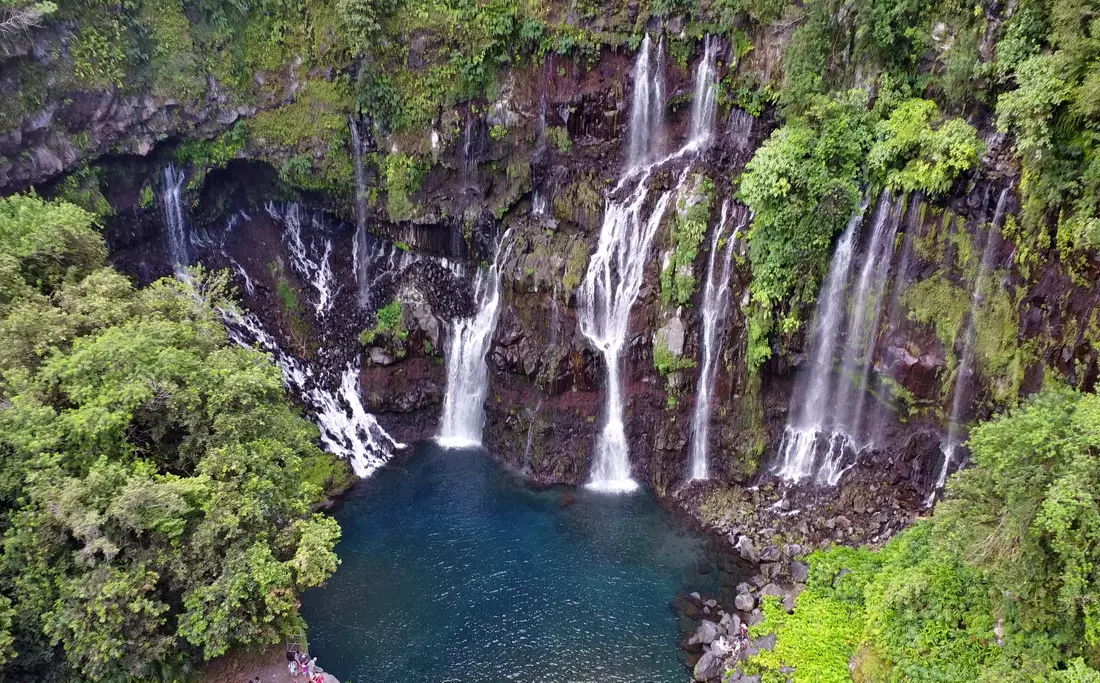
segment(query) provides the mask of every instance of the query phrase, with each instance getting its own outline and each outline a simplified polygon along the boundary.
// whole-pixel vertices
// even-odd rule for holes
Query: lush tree
[[[795,666],[795,681],[843,679],[852,661],[855,681],[1055,681],[1083,683],[1100,680],[1100,645],[1098,625],[1100,542],[1100,396],[1054,387],[999,417],[975,427],[970,440],[973,464],[949,479],[947,496],[932,516],[894,538],[880,551],[839,547],[811,555],[811,576],[792,616],[775,603],[766,606],[767,619],[756,631],[778,630],[778,647],[754,665],[768,676],[776,677],[783,666]]]
[[[0,250],[8,267],[0,335],[0,375],[6,408],[0,412],[0,466],[5,476],[0,491],[0,527],[5,531],[0,564],[0,644],[9,643],[0,672],[13,679],[55,676],[92,680],[172,679],[187,669],[193,659],[214,657],[237,645],[272,642],[300,628],[297,592],[323,582],[337,567],[333,547],[340,533],[335,521],[309,513],[321,490],[303,473],[325,457],[316,446],[316,430],[287,403],[280,372],[267,356],[229,343],[218,310],[231,305],[226,275],[194,271],[184,280],[162,280],[141,291],[102,264],[105,252],[90,215],[70,205],[19,196],[0,201]]]

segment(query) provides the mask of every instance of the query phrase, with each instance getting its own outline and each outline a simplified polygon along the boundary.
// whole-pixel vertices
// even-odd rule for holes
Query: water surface
[[[705,560],[706,541],[679,528],[647,493],[619,496],[569,489],[535,492],[526,488],[518,477],[497,467],[482,450],[447,451],[423,443],[407,461],[382,471],[355,489],[336,515],[345,533],[337,549],[343,564],[325,587],[307,592],[302,609],[310,625],[311,649],[321,665],[348,683],[489,683],[499,681],[665,683],[690,679],[677,650],[677,618],[669,603],[681,588],[716,590],[717,573],[698,574]]]

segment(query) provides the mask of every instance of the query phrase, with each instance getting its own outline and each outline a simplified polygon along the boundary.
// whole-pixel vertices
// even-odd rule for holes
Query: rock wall
[[[216,172],[192,167],[188,197],[195,231],[230,236],[209,241],[199,258],[212,266],[243,267],[253,279],[243,299],[288,347],[319,367],[335,368],[359,359],[364,403],[400,441],[433,436],[445,388],[444,352],[449,321],[470,312],[469,276],[507,230],[513,245],[502,270],[505,298],[489,357],[491,375],[484,443],[495,456],[541,483],[584,482],[603,412],[604,364],[579,331],[577,291],[600,230],[605,195],[625,163],[623,149],[631,76],[631,55],[605,47],[595,65],[562,60],[507,73],[498,98],[448,109],[428,131],[386,141],[393,152],[429,150],[435,163],[408,198],[411,208],[396,219],[377,202],[361,217],[363,229],[416,258],[393,267],[385,283],[365,297],[357,270],[364,262],[355,225],[330,216],[323,223],[335,245],[338,298],[332,314],[317,316],[308,308],[309,284],[293,276],[285,244],[263,212],[265,201],[293,199],[324,206],[328,199],[289,188],[269,166],[234,161]],[[1005,140],[989,133],[990,152],[949,198],[934,203],[910,196],[886,295],[891,307],[875,334],[872,391],[865,398],[884,435],[834,491],[800,491],[806,505],[818,509],[802,536],[868,541],[888,535],[921,506],[934,483],[962,345],[960,330],[976,271],[975,243],[986,232],[992,199],[1018,183]],[[674,305],[661,298],[662,255],[676,248],[673,210],[662,225],[631,324],[625,359],[626,424],[635,476],[662,495],[673,496],[733,538],[733,512],[743,502],[760,511],[758,527],[800,526],[788,508],[763,512],[778,497],[767,474],[787,416],[794,379],[807,358],[803,328],[755,374],[746,365],[746,313],[751,266],[739,246],[731,284],[733,304],[716,380],[710,454],[714,480],[685,489],[692,408],[700,358],[699,286],[684,304]],[[99,186],[115,209],[106,231],[118,266],[144,280],[169,273],[158,207],[140,202],[142,187],[156,187],[158,167],[171,154],[151,142],[164,136],[200,134],[248,113],[213,99],[195,111],[169,102],[137,101],[103,93],[76,97],[37,124],[28,120],[0,140],[8,160],[0,186],[9,190],[54,176],[79,158],[120,150],[129,154],[100,159]],[[1009,220],[994,258],[997,285],[978,330],[979,367],[970,392],[968,419],[986,417],[1054,375],[1089,390],[1096,384],[1099,321],[1094,262],[1067,268],[1052,244],[1018,245]],[[773,127],[769,111],[757,119],[736,108],[725,110],[699,171],[712,182],[708,233],[691,266],[696,284],[704,281],[709,239],[722,199],[735,200],[736,176]],[[681,144],[690,118],[691,63],[668,62],[667,150]],[[771,36],[767,48],[740,65],[721,65],[769,78],[782,37]],[[677,354],[696,365],[662,373],[653,357],[659,329]],[[400,302],[400,327],[361,339],[361,332],[378,328],[378,310],[393,301]],[[89,130],[94,144],[73,156],[62,131]],[[949,304],[965,307],[951,330],[929,311]],[[829,510],[855,517],[828,527]],[[673,180],[657,173],[654,187],[668,187]],[[761,495],[740,487],[763,482]],[[227,222],[244,212],[231,232]]]

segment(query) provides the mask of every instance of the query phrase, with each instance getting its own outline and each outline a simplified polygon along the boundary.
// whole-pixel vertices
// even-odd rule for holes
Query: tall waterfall
[[[603,427],[597,441],[593,470],[588,486],[597,490],[612,492],[630,492],[638,487],[631,477],[628,446],[625,433],[622,358],[629,329],[630,311],[639,294],[653,241],[670,202],[686,181],[692,160],[712,132],[701,129],[693,131],[684,147],[667,157],[657,158],[663,133],[664,87],[660,45],[655,54],[648,34],[639,49],[634,71],[634,88],[629,135],[629,161],[623,176],[607,198],[599,239],[578,294],[580,304],[579,323],[581,332],[603,356],[607,371],[607,408]],[[665,191],[650,205],[648,181],[657,167],[675,161],[685,163],[674,188]],[[697,104],[704,109],[708,90],[715,79],[711,68],[697,69],[696,92],[704,93]],[[708,117],[701,115],[700,119],[705,126]]]
[[[863,411],[876,334],[904,201],[883,192],[874,212],[870,237],[862,264],[856,275],[854,257],[866,206],[865,202],[850,221],[834,253],[815,313],[808,376],[800,377],[801,386],[792,399],[789,421],[781,441],[777,474],[782,478],[797,482],[814,475],[818,484],[835,485],[846,471],[855,464],[855,456],[874,441],[864,434]],[[842,355],[840,365],[835,367],[837,351]]]
[[[695,77],[691,126],[687,144],[701,148],[707,145],[713,135],[717,110],[717,74],[716,59],[719,45],[716,37],[707,35],[704,41],[704,54],[697,67]]]
[[[984,299],[998,241],[998,237],[1011,187],[1005,187],[998,198],[992,222],[987,233],[977,276],[972,289],[970,313],[964,339],[964,347],[953,390],[952,402],[947,434],[942,450],[944,459],[938,474],[936,484],[928,499],[928,505],[933,501],[937,491],[945,485],[948,470],[954,459],[955,453],[962,441],[962,426],[960,422],[962,417],[965,389],[974,370],[976,333],[976,319],[975,312]]]
[[[466,447],[480,445],[484,420],[484,404],[488,391],[488,369],[486,358],[497,322],[501,299],[500,286],[501,268],[512,246],[507,231],[497,246],[493,261],[489,269],[480,269],[475,277],[475,298],[477,309],[474,316],[455,320],[452,324],[446,347],[447,382],[440,433],[437,442],[447,447]]]
[[[710,417],[710,408],[717,368],[718,354],[724,340],[725,331],[725,320],[730,310],[730,291],[729,282],[732,272],[732,259],[739,234],[749,222],[749,212],[741,205],[735,205],[733,221],[729,220],[730,204],[727,199],[722,205],[720,221],[712,236],[703,296],[702,311],[703,325],[701,350],[703,362],[698,381],[692,426],[691,449],[691,479],[705,479],[709,477],[708,456]],[[722,251],[720,267],[716,268],[718,251]],[[726,233],[726,226],[732,222],[734,226],[732,232]]]
[[[174,270],[179,271],[191,263],[190,242],[187,231],[186,214],[182,201],[182,189],[186,180],[185,174],[177,170],[173,164],[168,164],[163,171],[163,185],[161,191],[161,206],[167,232],[167,248]]]
[[[655,50],[648,32],[639,48],[633,72],[633,89],[629,127],[629,147],[628,168],[633,169],[639,168],[659,158],[664,134],[664,115],[665,105],[663,62],[663,37]]]

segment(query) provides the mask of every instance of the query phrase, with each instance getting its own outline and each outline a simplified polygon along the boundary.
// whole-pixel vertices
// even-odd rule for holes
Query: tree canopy
[[[288,404],[279,370],[266,355],[229,344],[218,309],[233,305],[225,274],[195,270],[187,280],[161,280],[142,290],[103,264],[106,253],[92,215],[70,204],[24,195],[0,200],[0,432],[0,531],[0,675],[7,680],[173,680],[199,660],[216,656],[236,645],[271,643],[300,628],[298,592],[321,583],[336,569],[337,522],[309,511],[322,491],[305,472],[329,457],[315,446],[316,429]]]

